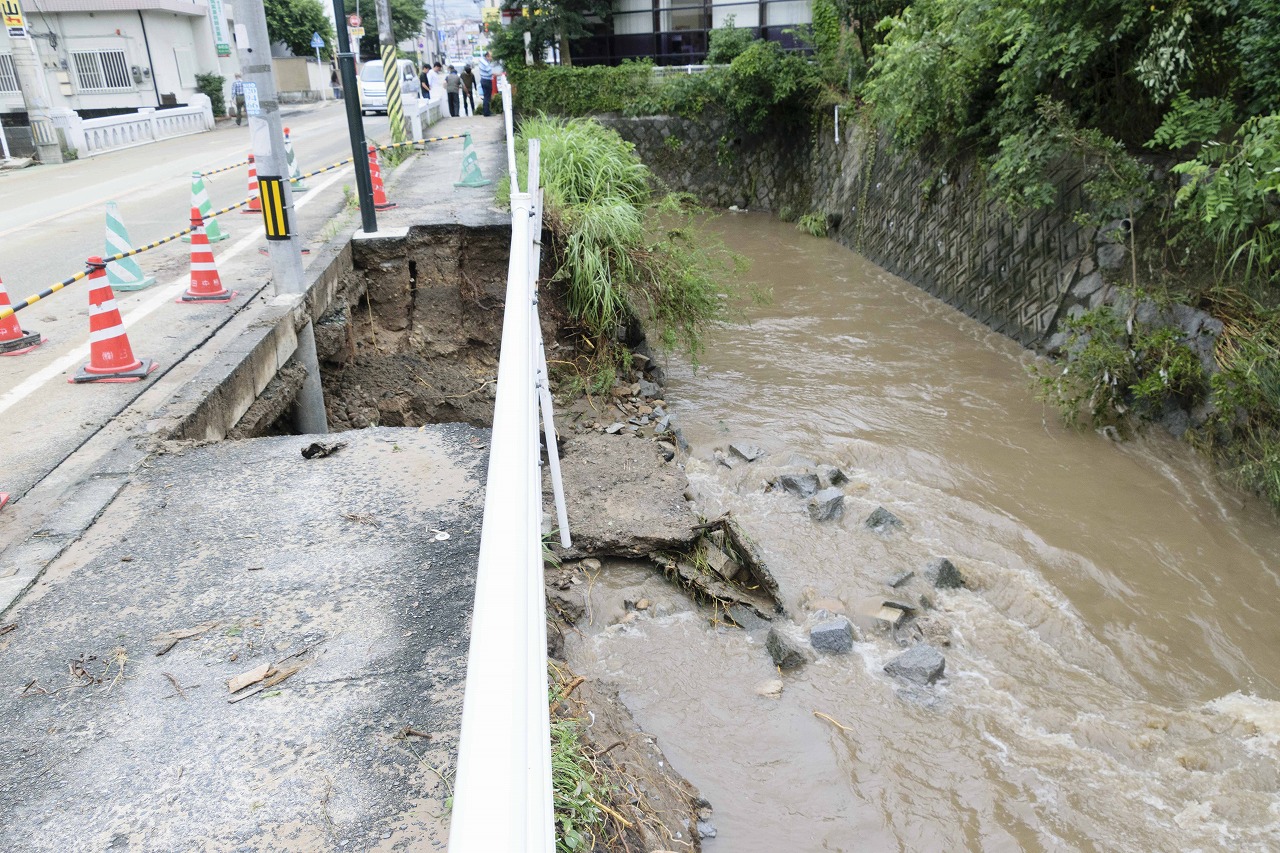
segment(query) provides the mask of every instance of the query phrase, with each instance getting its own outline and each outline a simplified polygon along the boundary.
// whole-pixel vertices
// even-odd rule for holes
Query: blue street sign
[[[324,42],[322,38],[317,32],[314,31],[310,42],[310,46],[316,49],[320,48],[324,46]]]

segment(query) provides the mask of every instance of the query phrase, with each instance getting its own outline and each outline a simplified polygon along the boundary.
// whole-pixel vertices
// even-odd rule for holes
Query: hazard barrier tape
[[[468,134],[456,134],[445,136],[419,139],[385,145],[373,144],[377,149],[383,151],[406,146],[457,139],[464,139]]]
[[[237,163],[209,171],[199,173],[200,177],[205,177],[228,171],[247,165],[250,161],[247,159]]]

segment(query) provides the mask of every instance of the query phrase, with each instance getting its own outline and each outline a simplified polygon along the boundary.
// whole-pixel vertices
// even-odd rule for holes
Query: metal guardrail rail
[[[519,192],[510,109],[505,114],[511,182],[512,237],[492,435],[449,844],[450,853],[490,853],[494,850],[551,853],[555,850],[541,525],[542,489],[538,420],[541,409],[562,545],[570,543],[557,455],[551,403],[537,309],[537,290],[542,224],[538,141],[530,140],[526,192]],[[510,104],[510,88],[500,81],[505,104]]]

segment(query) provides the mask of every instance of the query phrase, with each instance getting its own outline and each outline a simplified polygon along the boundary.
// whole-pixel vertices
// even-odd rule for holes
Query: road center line
[[[31,394],[41,386],[89,357],[89,346],[87,341],[35,373],[0,397],[0,415]],[[123,324],[126,329],[148,316],[165,304],[173,303],[190,283],[189,272],[155,293],[148,299],[130,310]],[[322,191],[345,176],[345,169],[338,169],[330,176],[313,186],[310,193],[298,200],[295,196],[294,211],[300,210],[313,199],[319,197]],[[218,258],[226,261],[265,239],[260,232],[245,237],[218,254]]]

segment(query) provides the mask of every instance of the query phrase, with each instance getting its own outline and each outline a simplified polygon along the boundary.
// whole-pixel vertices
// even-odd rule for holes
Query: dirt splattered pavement
[[[77,544],[61,556],[0,626],[0,848],[7,850],[444,850],[481,515],[487,431],[459,424],[411,429],[379,428],[317,438],[334,451],[303,459],[315,436],[288,436],[218,444],[152,457]]]

